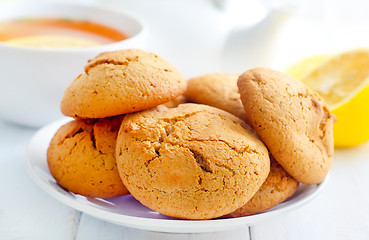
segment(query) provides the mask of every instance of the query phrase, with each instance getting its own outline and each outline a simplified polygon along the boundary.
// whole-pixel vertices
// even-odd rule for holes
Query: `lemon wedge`
[[[322,55],[311,56],[304,59],[296,64],[293,65],[288,68],[287,73],[295,78],[300,80],[304,78],[305,76],[325,63],[335,56],[332,54],[320,54]]]
[[[319,93],[326,101],[331,112],[337,116],[337,121],[334,126],[334,135],[335,147],[342,148],[353,147],[369,140],[369,50],[353,50],[333,56],[323,55],[310,58],[288,69],[287,73],[302,81],[312,89]]]

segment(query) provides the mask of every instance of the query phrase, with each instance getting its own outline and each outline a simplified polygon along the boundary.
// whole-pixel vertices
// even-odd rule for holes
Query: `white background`
[[[331,178],[325,190],[309,204],[291,213],[245,228],[228,232],[209,234],[168,234],[142,231],[118,226],[88,216],[63,205],[40,190],[31,180],[25,171],[24,156],[27,143],[36,130],[0,121],[0,207],[0,239],[162,239],[329,239],[369,239],[369,144],[346,150],[337,150],[332,169]],[[201,0],[127,0],[87,1],[79,2],[98,4],[133,12],[145,19],[149,27],[149,42],[147,49],[155,52],[171,61],[181,69],[185,76],[189,77],[204,73],[230,71],[239,73],[246,70],[256,55],[250,56],[241,44],[234,55],[228,55],[222,51],[231,30],[246,33],[249,27],[262,19],[266,13],[255,0],[245,3],[216,1],[224,10],[215,7],[211,1]],[[324,0],[304,1],[291,1],[295,4],[291,15],[275,34],[265,34],[259,41],[268,40],[266,46],[268,51],[263,47],[255,45],[267,65],[282,70],[294,61],[313,54],[344,51],[349,49],[369,46],[369,13],[369,3],[363,0],[343,1]],[[267,6],[277,6],[279,2],[264,1]]]

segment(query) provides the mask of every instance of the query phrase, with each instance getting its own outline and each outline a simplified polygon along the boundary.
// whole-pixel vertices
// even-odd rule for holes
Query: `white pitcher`
[[[282,3],[289,0],[268,1],[262,5],[259,0],[140,0],[131,1],[126,0],[103,0],[102,4],[133,11],[143,17],[149,25],[149,34],[148,49],[155,52],[171,61],[188,77],[211,72],[241,72],[252,66],[270,66],[276,41],[283,25],[291,14],[291,11],[286,11],[287,7],[281,4],[276,5],[275,2]],[[243,24],[229,23],[228,17],[241,13],[236,21]],[[237,7],[240,11],[236,13],[232,12]]]

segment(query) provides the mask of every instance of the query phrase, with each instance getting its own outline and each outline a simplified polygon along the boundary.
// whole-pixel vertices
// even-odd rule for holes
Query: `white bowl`
[[[88,20],[106,25],[122,31],[129,35],[128,39],[114,43],[91,47],[77,48],[42,48],[17,46],[1,42],[0,43],[0,118],[23,125],[39,127],[61,117],[60,104],[63,94],[68,85],[83,71],[87,61],[102,52],[128,48],[139,48],[144,49],[146,45],[146,29],[142,21],[131,14],[95,6],[57,3],[9,3],[0,5],[0,21],[29,17],[40,18],[67,18]]]

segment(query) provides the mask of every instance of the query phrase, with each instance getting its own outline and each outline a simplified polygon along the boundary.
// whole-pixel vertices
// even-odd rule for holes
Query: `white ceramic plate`
[[[50,173],[47,165],[46,154],[49,143],[54,134],[61,125],[71,120],[66,118],[41,128],[32,138],[28,147],[26,158],[26,166],[32,178],[39,187],[59,201],[73,208],[100,219],[113,223],[129,227],[152,231],[180,233],[195,233],[220,231],[249,225],[275,216],[279,214],[288,212],[301,206],[309,201],[319,193],[327,181],[327,177],[320,185],[306,185],[300,184],[298,191],[290,198],[284,202],[266,212],[250,216],[237,218],[204,220],[184,220],[167,217],[151,210],[138,202],[130,195],[108,199],[94,198],[87,198],[83,196],[74,194],[60,187]]]

